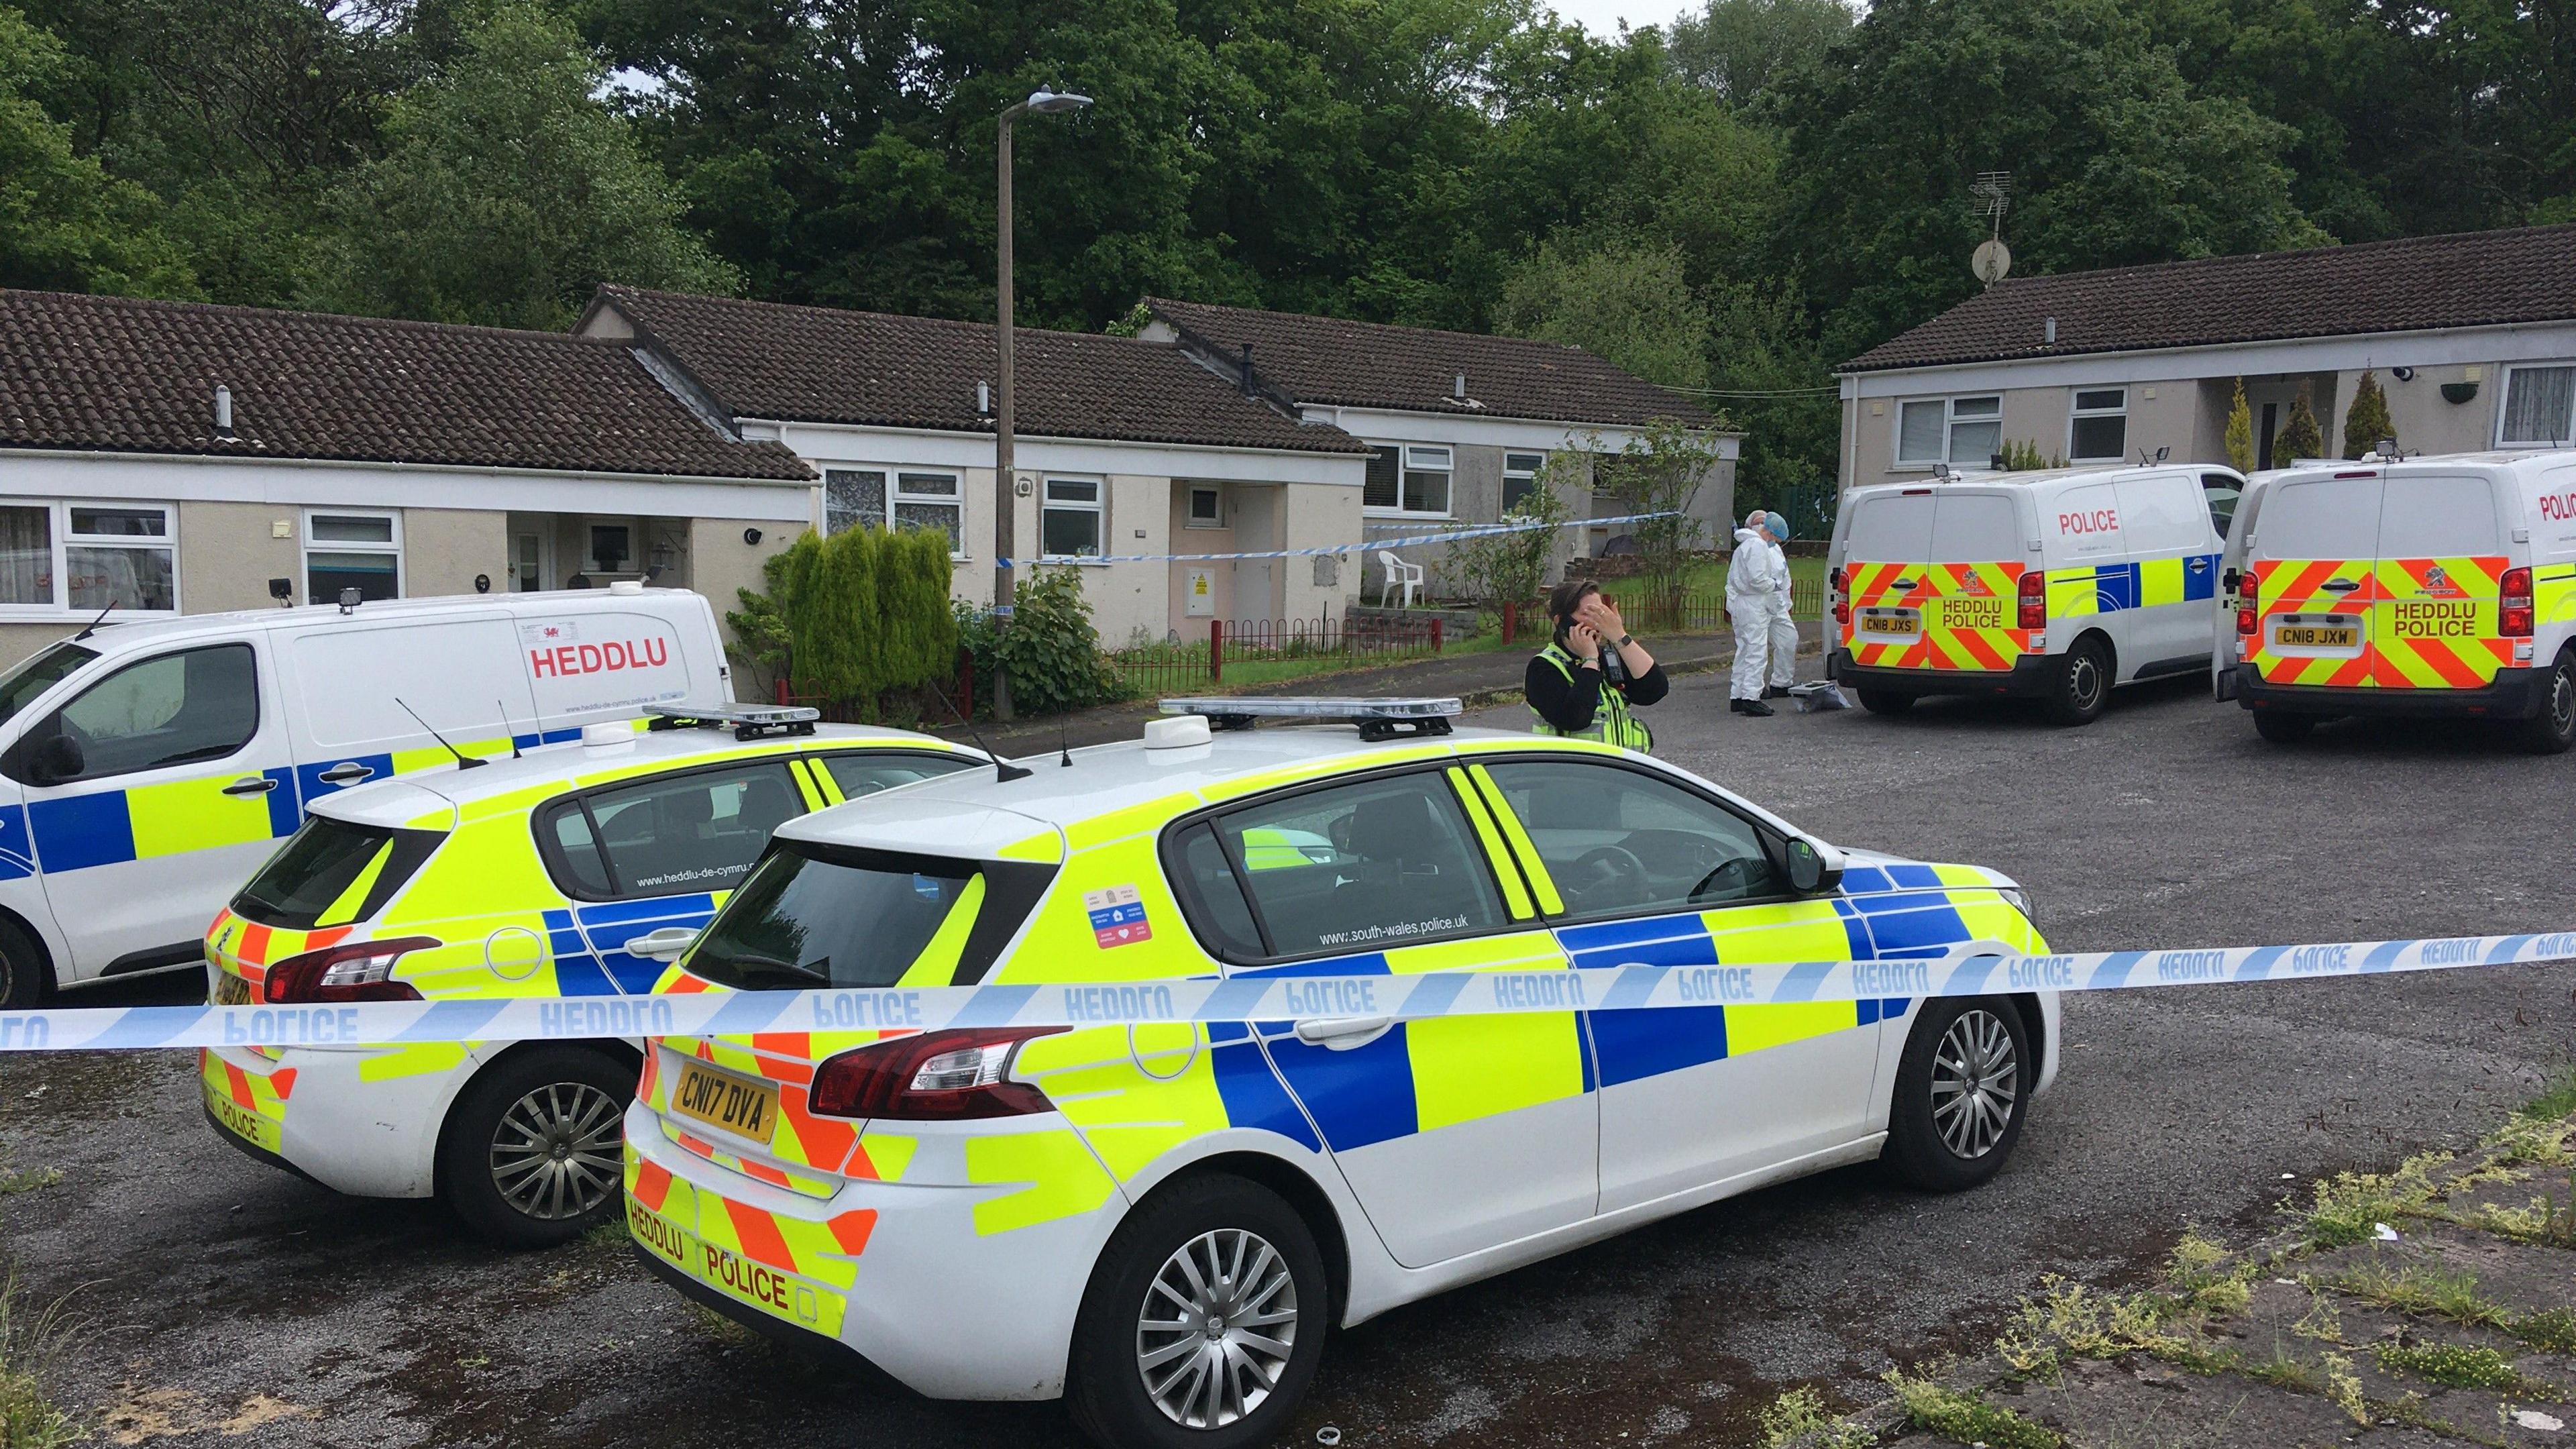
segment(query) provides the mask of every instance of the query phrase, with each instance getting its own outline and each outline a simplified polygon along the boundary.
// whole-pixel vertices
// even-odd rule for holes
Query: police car
[[[1394,1020],[1347,1014],[1245,1024],[805,1032],[651,1040],[627,1131],[627,1216],[640,1258],[689,1297],[765,1332],[845,1348],[933,1397],[1068,1400],[1082,1426],[1113,1446],[1267,1443],[1310,1383],[1327,1330],[1766,1183],[1883,1156],[1909,1181],[1944,1191],[1978,1184],[2000,1169],[2058,1066],[2058,1010],[2050,994],[1926,1000],[1894,995],[1861,1001]],[[1234,732],[1188,714],[1011,779],[972,770],[793,821],[662,985],[671,992],[1030,983],[1864,959],[1887,962],[1891,992],[1928,978],[1927,960],[2045,949],[2014,882],[1987,869],[1839,851],[1743,799],[1670,765],[1593,742],[1446,729],[1457,702],[1348,701],[1357,724]],[[1254,704],[1188,702],[1238,723]]]
[[[2576,459],[2561,449],[2325,463],[2270,475],[2246,499],[2241,537],[2230,544],[2222,579],[2233,605],[2216,692],[2250,710],[2263,738],[2284,743],[2303,739],[2322,719],[2342,715],[2445,716],[2509,721],[2529,750],[2555,754],[2576,745]]]
[[[2041,699],[2059,723],[2083,724],[2099,716],[2114,686],[2209,667],[2220,555],[2243,477],[2221,466],[2147,466],[1968,476],[1852,490],[1838,515],[1828,560],[1833,631],[1828,676],[1856,687],[1864,707],[1883,714],[1903,711],[1926,694],[1994,694]]]
[[[774,827],[815,809],[980,762],[982,755],[910,732],[814,725],[813,711],[726,705],[656,711],[649,719],[588,725],[581,742],[335,792],[215,919],[204,940],[214,1001],[225,1005],[521,996],[607,997],[644,994],[761,854]],[[508,1246],[560,1242],[615,1212],[621,1119],[637,1078],[636,1046],[610,1041],[207,1049],[200,1055],[203,1108],[220,1134],[256,1155],[350,1195],[442,1198],[471,1229]]]

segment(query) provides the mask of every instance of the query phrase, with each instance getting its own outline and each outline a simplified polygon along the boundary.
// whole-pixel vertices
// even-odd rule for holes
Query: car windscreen
[[[1935,498],[1928,491],[1872,496],[1856,503],[1846,542],[1847,558],[1861,562],[1915,562],[1934,561],[1931,553]]]
[[[798,990],[892,986],[920,964],[930,985],[977,980],[1044,890],[1054,867],[878,851],[782,845],[763,858],[682,962],[689,974],[735,990]]]
[[[12,718],[78,668],[99,656],[97,651],[66,641],[33,655],[0,678],[0,724]]]
[[[1922,559],[1927,562],[1956,563],[2012,561],[2022,557],[2024,549],[2013,498],[1996,494],[1946,493],[1937,497],[1929,549]]]
[[[298,930],[363,921],[374,915],[444,840],[443,832],[366,826],[315,814],[234,898],[235,912],[258,924]]]

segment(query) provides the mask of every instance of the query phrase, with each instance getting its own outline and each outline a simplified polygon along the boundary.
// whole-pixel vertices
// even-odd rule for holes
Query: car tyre
[[[2532,718],[2521,723],[2518,732],[2523,747],[2533,754],[2559,754],[2576,745],[2576,656],[2563,651],[2554,662],[2544,683],[2546,692],[2539,712]]]
[[[2254,712],[2255,727],[2261,738],[2274,744],[2292,744],[2307,739],[2319,721],[2315,715],[2274,710],[2258,710]]]
[[[2059,665],[2054,684],[2047,697],[2048,714],[2054,723],[2064,726],[2083,726],[2098,718],[2106,707],[2111,687],[2110,660],[2100,642],[2088,639],[2078,642]]]
[[[1922,1190],[1947,1193],[1976,1187],[1994,1176],[2009,1158],[2021,1132],[2038,1070],[2021,1012],[2002,997],[1930,999],[1918,1014],[1898,1068],[1883,1159],[1898,1179]]]
[[[438,1155],[438,1195],[471,1232],[501,1247],[520,1249],[559,1245],[606,1221],[622,1207],[622,1122],[637,1085],[637,1067],[588,1047],[550,1046],[506,1055],[479,1073],[458,1096],[444,1124]]]
[[[11,922],[0,921],[0,1010],[30,1009],[42,1004],[52,995],[54,984],[50,963],[44,951],[26,932]]]
[[[1881,689],[1861,688],[1856,691],[1863,708],[1874,714],[1894,716],[1910,712],[1916,703],[1917,695]]]
[[[1072,1345],[1066,1399],[1077,1426],[1107,1449],[1235,1449],[1272,1443],[1308,1389],[1320,1360],[1331,1310],[1324,1260],[1306,1223],[1287,1202],[1263,1186],[1229,1174],[1191,1178],[1152,1195],[1121,1224],[1101,1254],[1083,1298]]]

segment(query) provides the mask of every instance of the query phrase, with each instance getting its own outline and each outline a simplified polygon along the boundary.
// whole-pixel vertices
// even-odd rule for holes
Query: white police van
[[[1853,489],[1840,510],[1828,556],[1834,638],[1828,675],[1856,688],[1864,705],[1879,714],[1900,712],[1926,694],[1990,694],[2040,698],[2061,723],[2082,724],[2098,716],[2114,686],[2208,667],[2221,550],[2244,477],[2220,465],[2148,465],[1957,476]]]
[[[715,613],[701,595],[620,583],[606,590],[449,597],[227,613],[94,627],[39,651],[0,677],[0,1008],[30,1005],[57,987],[202,962],[205,924],[323,794],[451,760],[445,741],[474,755],[578,737],[585,723],[635,717],[648,703],[734,698]]]

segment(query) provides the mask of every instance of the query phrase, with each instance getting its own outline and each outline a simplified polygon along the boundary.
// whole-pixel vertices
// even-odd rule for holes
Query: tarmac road
[[[2547,967],[2404,978],[2142,992],[2071,999],[2065,1069],[1998,1181],[1953,1199],[1894,1191],[1860,1168],[1767,1190],[1391,1314],[1337,1339],[1290,1444],[1332,1423],[1348,1445],[1736,1444],[1776,1389],[1810,1381],[1849,1401],[1890,1363],[1981,1348],[2011,1304],[2049,1271],[2114,1283],[2148,1271],[2187,1222],[2241,1237],[2312,1176],[2478,1135],[2576,1054],[2576,969]],[[124,1444],[1050,1446],[1077,1442],[1055,1407],[936,1405],[814,1366],[722,1326],[631,1268],[614,1242],[513,1257],[464,1241],[431,1206],[346,1201],[233,1153],[202,1121],[188,1061],[140,1055],[0,1061],[0,1172],[60,1169],[59,1183],[0,1197],[21,1292],[86,1324],[53,1373],[59,1396]],[[1664,753],[1837,841],[2005,868],[2034,890],[2051,941],[2070,949],[2540,930],[2576,926],[2568,883],[2576,756],[2535,760],[2476,730],[2418,724],[2328,727],[2303,748],[2270,747],[2194,678],[2124,693],[2096,726],[2061,732],[2009,703],[1930,702],[1905,720],[1851,713],[1745,720],[1725,714],[1723,677],[1694,676],[1650,714]],[[187,995],[184,985],[121,988],[120,1001]],[[1527,716],[1516,704],[1483,719],[1516,730]]]

